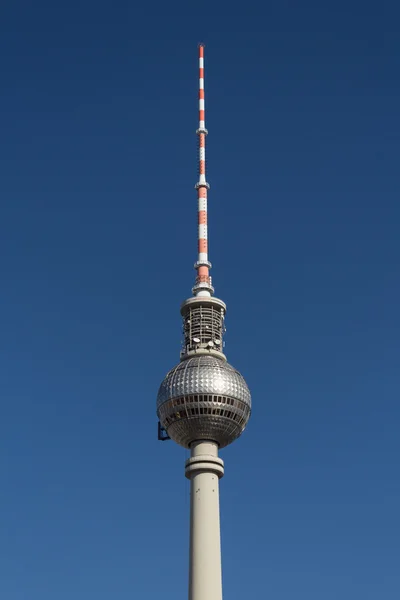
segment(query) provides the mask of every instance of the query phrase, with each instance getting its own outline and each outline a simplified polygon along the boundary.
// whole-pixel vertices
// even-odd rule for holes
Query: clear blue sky
[[[210,211],[210,250],[216,294],[228,303],[226,348],[229,360],[245,375],[253,394],[254,412],[244,437],[223,452],[227,473],[221,484],[224,599],[323,600],[396,600],[400,597],[399,436],[400,356],[399,271],[400,14],[395,2],[277,2],[273,3],[173,2],[168,4],[123,2],[5,2],[0,10],[1,81],[0,358],[0,597],[5,600],[174,600],[187,598],[189,490],[184,475],[185,449],[157,442],[155,402],[159,382],[179,358],[181,301],[190,295],[196,249],[197,42],[205,41]]]

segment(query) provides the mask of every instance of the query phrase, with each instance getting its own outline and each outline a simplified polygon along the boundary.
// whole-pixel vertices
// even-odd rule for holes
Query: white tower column
[[[185,474],[191,483],[190,522],[189,588],[189,600],[222,600],[222,582],[221,559],[219,496],[219,479],[224,475],[224,463],[218,456],[218,446],[215,442],[200,441],[191,443],[191,457],[186,461]]]

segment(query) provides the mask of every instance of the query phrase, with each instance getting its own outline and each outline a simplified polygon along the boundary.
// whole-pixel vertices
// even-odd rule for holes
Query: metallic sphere
[[[213,440],[223,447],[228,445],[241,435],[249,419],[251,411],[251,396],[243,376],[223,359],[209,355],[199,355],[182,361],[167,374],[160,387],[157,398],[157,414],[163,427],[174,441],[188,449],[193,440]]]

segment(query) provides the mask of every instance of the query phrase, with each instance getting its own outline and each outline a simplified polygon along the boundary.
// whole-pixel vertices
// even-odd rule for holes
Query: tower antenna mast
[[[198,196],[198,259],[194,266],[198,272],[193,292],[196,296],[203,297],[212,296],[214,290],[211,284],[211,278],[209,272],[211,268],[211,264],[208,259],[208,226],[207,203],[207,193],[210,187],[206,180],[206,137],[208,132],[205,126],[205,97],[204,74],[204,44],[199,44],[199,126],[196,132],[199,139],[199,180],[196,185]]]

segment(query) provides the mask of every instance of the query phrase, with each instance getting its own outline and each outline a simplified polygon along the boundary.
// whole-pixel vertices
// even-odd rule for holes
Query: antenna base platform
[[[214,287],[210,284],[212,283],[204,282],[196,282],[192,290],[193,295],[196,296],[199,292],[206,291],[212,296],[214,293]]]
[[[210,185],[206,182],[197,182],[195,186],[196,191],[197,190],[202,187],[204,187],[208,189],[208,190],[210,189]]]
[[[210,270],[212,267],[212,266],[211,262],[207,261],[201,261],[199,260],[194,263],[194,267],[196,270],[201,267],[204,266],[208,267]]]

